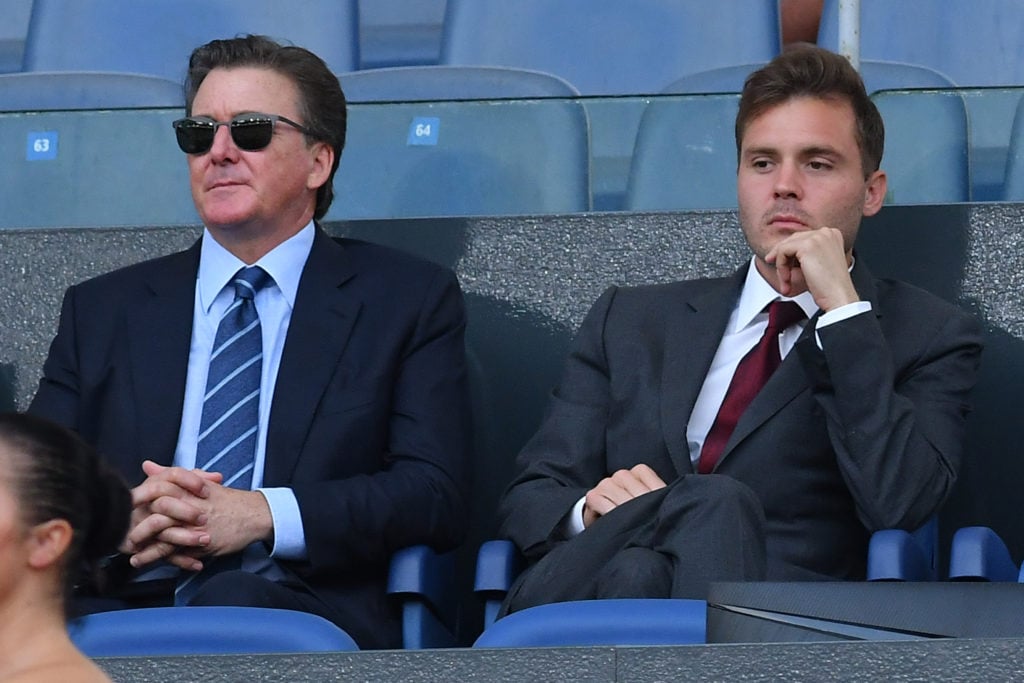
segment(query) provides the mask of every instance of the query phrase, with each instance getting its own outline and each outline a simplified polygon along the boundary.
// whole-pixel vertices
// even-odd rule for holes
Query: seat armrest
[[[402,605],[403,645],[404,649],[417,649],[431,647],[450,647],[455,645],[454,627],[456,607],[454,553],[439,554],[425,545],[417,545],[401,549],[393,555],[390,565],[387,593],[399,599]]]
[[[484,624],[485,628],[494,622],[504,598],[518,574],[522,571],[524,560],[516,547],[510,540],[492,540],[482,544],[478,553],[474,586],[474,590],[484,602]]]
[[[1002,539],[992,529],[982,526],[960,528],[954,535],[951,546],[950,565],[950,580],[966,580],[1012,582],[1019,580],[1020,576],[1018,569]]]

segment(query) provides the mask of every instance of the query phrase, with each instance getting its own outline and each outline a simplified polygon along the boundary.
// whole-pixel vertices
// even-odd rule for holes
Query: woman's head
[[[20,525],[26,549],[26,562],[33,568],[44,570],[52,566],[60,577],[64,595],[68,595],[78,581],[96,570],[101,560],[115,552],[127,532],[131,510],[131,494],[122,480],[96,456],[93,450],[72,432],[46,420],[25,414],[5,413],[0,418],[0,494],[15,503],[16,525]],[[5,525],[13,520],[2,520]]]

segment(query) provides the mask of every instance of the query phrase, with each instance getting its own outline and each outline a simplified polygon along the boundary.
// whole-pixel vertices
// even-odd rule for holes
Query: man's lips
[[[798,228],[807,228],[807,223],[801,217],[790,214],[776,214],[769,218],[768,224],[777,227],[800,229]]]
[[[227,187],[231,187],[236,186],[244,184],[239,181],[231,179],[221,179],[213,182],[208,185],[207,190],[212,190]]]

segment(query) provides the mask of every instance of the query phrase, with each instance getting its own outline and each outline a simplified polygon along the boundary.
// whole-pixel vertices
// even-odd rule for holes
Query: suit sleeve
[[[903,322],[891,341],[887,339],[877,316],[872,313],[858,315],[817,330],[822,342],[820,350],[808,334],[796,346],[810,376],[815,398],[823,410],[839,469],[854,499],[860,521],[871,531],[887,528],[915,529],[936,513],[955,483],[962,455],[969,395],[975,381],[981,350],[980,330],[976,321],[959,309],[932,304],[914,312],[902,310]],[[897,365],[892,344],[900,344],[901,359]]]
[[[36,393],[28,409],[29,413],[52,420],[68,428],[78,431],[81,425],[78,413],[79,398],[75,301],[75,287],[71,287],[65,292],[61,309],[57,333],[52,342],[43,367],[43,374]]]
[[[383,465],[376,471],[324,481],[299,481],[292,484],[303,524],[310,572],[344,570],[356,573],[386,564],[394,550],[423,542],[439,550],[451,549],[461,542],[467,526],[466,490],[471,436],[464,342],[466,319],[462,295],[453,272],[438,270],[429,282],[422,282],[420,306],[388,377],[380,379],[378,390],[388,396],[388,410],[380,431],[384,434],[380,458]],[[365,433],[370,441],[377,439],[376,430]],[[346,458],[344,445],[334,457]]]
[[[606,433],[610,404],[610,373],[604,341],[604,331],[617,291],[614,287],[609,289],[595,302],[581,326],[567,360],[559,385],[553,390],[540,428],[517,457],[517,475],[504,494],[498,512],[501,523],[500,534],[514,541],[523,552],[532,557],[546,553],[552,543],[562,539],[558,532],[562,521],[577,501],[606,476]]]

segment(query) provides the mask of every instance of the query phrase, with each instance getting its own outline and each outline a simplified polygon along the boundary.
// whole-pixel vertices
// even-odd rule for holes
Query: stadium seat
[[[445,5],[445,0],[359,0],[360,68],[365,69],[415,65],[436,64],[439,56]]]
[[[1003,193],[1001,198],[1005,201],[1024,201],[1024,98],[1022,98],[1017,106],[1009,139]]]
[[[487,627],[474,643],[474,647],[500,648],[505,647],[631,646],[703,644],[706,640],[707,603],[703,600],[673,599],[608,599],[545,604],[513,613]]]
[[[322,58],[335,73],[354,70],[359,66],[357,0],[309,0],[300,7],[275,0],[145,0],[34,0],[25,46],[24,71],[114,71],[149,74],[180,82],[184,79],[189,55],[194,48],[216,38],[227,38],[246,33],[263,34],[310,49]]]
[[[885,149],[882,165],[888,176],[888,194],[886,202],[892,204],[946,203],[965,202],[970,199],[970,170],[967,112],[964,99],[959,93],[951,91],[886,91],[872,96],[884,120],[886,132]]]
[[[548,0],[448,0],[440,61],[445,64],[508,66],[550,72],[567,80],[586,95],[645,94],[659,93],[666,84],[685,74],[739,62],[767,61],[779,52],[780,43],[777,3],[760,0],[725,0],[713,3],[670,0],[561,0],[555,3]]]
[[[525,560],[510,540],[491,540],[482,544],[478,554],[474,591],[484,606],[484,631],[474,646],[630,645],[703,643],[705,634],[706,602],[698,600],[601,600],[558,603],[524,610],[496,620],[504,598],[525,565]],[[897,530],[882,530],[872,534],[868,549],[866,580],[871,581],[932,581],[937,579],[937,518],[933,518],[912,534]],[[607,603],[607,608],[591,607],[594,603]],[[665,603],[677,603],[673,608]]]
[[[423,544],[400,549],[391,557],[387,593],[397,599],[402,607],[403,649],[413,649],[451,647],[456,645],[455,627],[457,619],[457,588],[455,584],[455,556],[453,552],[439,554]]]
[[[372,104],[353,106],[349,113],[347,143],[335,181],[335,200],[326,220],[346,219],[579,212],[589,209],[588,125],[584,109],[574,100],[509,101]]]
[[[171,122],[184,114],[181,108],[68,111],[0,114],[0,202],[0,228],[196,225],[200,222],[191,198],[187,161],[176,145]]]
[[[734,130],[734,123],[739,99],[739,95],[704,95],[700,96],[660,97],[648,103],[638,130],[626,192],[625,209],[631,211],[713,209],[728,209],[737,207],[736,182],[737,159]]]
[[[862,60],[895,61],[925,66],[944,74],[959,86],[1024,85],[1024,43],[1019,39],[1024,30],[1024,4],[1016,0],[975,0],[971,2],[951,2],[943,0],[860,0],[859,54]],[[819,28],[818,44],[833,50],[838,49],[838,0],[825,0]]]
[[[872,534],[869,542],[866,575],[867,581],[934,581],[938,579],[938,517],[933,517],[930,521],[915,531],[911,532],[897,529],[880,530]]]
[[[88,657],[160,656],[214,654],[260,654],[359,650],[358,646],[347,633],[326,619],[309,613],[276,609],[241,607],[158,607],[121,610],[91,614],[72,621],[69,625],[69,633],[76,646]]]
[[[955,86],[946,76],[932,69],[917,65],[893,62],[873,61],[861,61],[859,69],[869,94],[883,90],[899,89],[950,88]],[[754,70],[761,67],[762,63],[732,65],[686,75],[670,84],[662,91],[667,94],[734,93],[741,92],[746,78]]]
[[[1018,568],[1002,539],[990,528],[982,526],[960,528],[954,535],[951,543],[950,562],[950,580],[959,580],[1011,582],[1024,582],[1024,567]]]
[[[25,35],[27,31],[28,18],[31,10],[32,0],[6,0],[3,5],[3,19],[0,23],[0,73],[15,72],[21,70]]]
[[[182,83],[154,76],[109,72],[24,72],[0,75],[0,112],[27,111],[161,107],[182,107],[184,100]]]
[[[441,65],[426,65],[362,70],[340,75],[347,102],[397,102],[515,98],[523,99],[579,96],[579,92],[567,81],[546,73],[505,67],[484,67]]]

